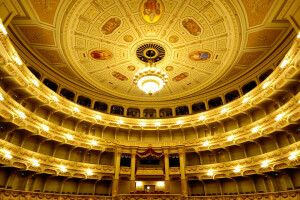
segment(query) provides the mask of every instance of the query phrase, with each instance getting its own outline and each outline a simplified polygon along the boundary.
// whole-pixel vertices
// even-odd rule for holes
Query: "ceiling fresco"
[[[19,5],[29,16],[13,19],[11,27],[24,43],[29,46],[29,50],[54,70],[67,78],[72,77],[76,80],[83,82],[95,91],[104,92],[121,98],[141,100],[163,100],[183,97],[207,89],[220,82],[225,82],[233,75],[243,75],[261,59],[266,56],[288,30],[289,24],[282,20],[278,22],[270,15],[270,11],[276,12],[277,7],[284,6],[286,2],[277,0],[239,0],[234,2],[225,0],[114,0],[24,0]],[[165,71],[170,80],[162,90],[150,97],[143,93],[133,82],[134,74],[144,68],[146,64],[140,58],[150,56],[138,50],[143,44],[155,44],[163,49],[164,55],[155,63],[158,68]]]

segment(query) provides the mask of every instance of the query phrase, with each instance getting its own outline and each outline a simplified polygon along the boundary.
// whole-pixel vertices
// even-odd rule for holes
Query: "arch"
[[[172,117],[173,116],[172,109],[170,108],[163,108],[159,110],[159,117],[161,118]]]
[[[149,109],[144,109],[143,114],[144,118],[156,118],[156,110],[152,108],[147,108]]]
[[[196,103],[192,105],[192,112],[195,113],[199,113],[205,111],[206,111],[206,107],[204,102],[198,102],[200,103]]]
[[[243,94],[245,94],[252,90],[253,89],[257,86],[257,83],[254,81],[252,81],[246,84],[242,87]]]
[[[128,108],[127,111],[127,117],[139,118],[140,116],[140,109],[138,108]]]
[[[55,92],[57,92],[58,86],[57,84],[52,81],[48,79],[44,79],[43,84],[47,86],[49,88]]]
[[[77,100],[77,102],[78,104],[86,107],[90,107],[91,105],[91,99],[88,98],[83,96],[79,96]]]
[[[111,109],[110,114],[123,115],[124,113],[124,108],[121,106],[120,106],[115,105],[111,106]]]
[[[96,101],[94,105],[94,108],[92,109],[103,112],[107,112],[108,106],[107,104],[99,101]]]
[[[208,101],[209,109],[215,108],[220,106],[224,104],[223,103],[221,97],[217,97],[213,99],[211,99]]]
[[[273,72],[273,69],[268,69],[268,70],[264,72],[264,73],[259,76],[259,81],[262,82]]]
[[[60,93],[60,97],[61,96],[71,101],[74,101],[75,95],[75,93],[67,89],[63,88]]]
[[[237,91],[239,90],[235,90],[226,94],[225,95],[225,99],[226,103],[228,103],[234,100],[239,98],[240,96],[239,92]]]
[[[35,77],[40,80],[41,76],[41,75],[38,71],[33,68],[29,66],[28,67],[28,68]]]
[[[177,116],[184,115],[188,115],[189,114],[189,110],[188,106],[180,106],[175,109],[176,115]]]

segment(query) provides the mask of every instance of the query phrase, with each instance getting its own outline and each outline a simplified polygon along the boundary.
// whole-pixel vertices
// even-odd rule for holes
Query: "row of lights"
[[[7,32],[3,24],[2,25],[2,21],[0,18],[0,29],[6,36]],[[22,65],[22,62],[18,56],[13,56],[14,60],[20,65]],[[286,59],[282,61],[281,68],[284,68],[289,62],[290,61]],[[32,82],[34,85],[38,87],[39,85],[39,84],[37,80],[32,80]],[[267,88],[269,86],[270,82],[266,82],[263,86],[263,89]],[[242,102],[242,103],[246,103],[249,99],[249,97],[245,97]],[[228,110],[229,109],[225,108],[220,112],[223,114],[227,112]],[[58,102],[58,98],[56,96],[52,96],[53,100],[56,102]],[[80,111],[77,107],[73,107],[75,112],[79,112]],[[180,120],[176,122],[179,126],[180,125],[184,123]],[[97,120],[101,120],[101,116],[97,115],[96,114],[96,118]],[[140,125],[142,127],[146,126],[145,122],[141,122]],[[118,124],[122,124],[124,123],[123,120],[118,120]],[[204,116],[200,116],[199,119],[200,121],[204,120]],[[157,122],[155,124],[156,127],[159,127],[161,123]],[[298,40],[300,37],[300,31],[297,36]],[[25,115],[21,113],[20,114],[23,119]],[[1,100],[1,96],[0,98]]]
[[[296,160],[298,155],[300,154],[300,152],[299,151],[295,151],[289,154],[291,155],[287,158],[290,160]],[[271,161],[269,160],[264,160],[261,165],[262,168],[267,168],[269,165]],[[236,166],[233,171],[235,173],[240,173],[241,169],[241,167],[240,166]],[[213,176],[214,174],[214,170],[208,170],[207,175],[209,176]]]

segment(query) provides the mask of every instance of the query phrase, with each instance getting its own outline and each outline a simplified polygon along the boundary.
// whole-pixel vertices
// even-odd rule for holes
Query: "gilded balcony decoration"
[[[0,2],[0,200],[15,200],[47,199],[51,200],[76,199],[94,200],[135,199],[193,200],[214,199],[299,199],[300,161],[299,127],[300,117],[300,50],[300,32],[299,3],[295,0],[284,1],[274,0],[248,1],[148,0],[138,1],[94,0],[16,1],[8,0]],[[153,66],[145,67],[145,62]]]

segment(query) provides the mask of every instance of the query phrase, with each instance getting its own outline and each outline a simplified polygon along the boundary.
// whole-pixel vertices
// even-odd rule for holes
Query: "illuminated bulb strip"
[[[87,171],[87,175],[89,176],[93,175],[93,173],[89,168]]]
[[[252,129],[252,133],[257,133],[259,130],[259,126],[257,126]]]
[[[213,170],[209,170],[207,174],[209,176],[213,176],[214,175],[214,171]]]
[[[226,139],[229,141],[234,141],[232,140],[236,137],[232,135],[231,135]]]
[[[38,80],[34,80],[32,81],[35,86],[38,87],[39,85],[40,84],[36,81]]]
[[[283,60],[283,61],[280,67],[283,68],[290,62],[287,60]]]
[[[300,152],[296,151],[289,154],[291,155],[287,158],[290,160],[294,160],[298,157],[297,156],[299,153]]]
[[[73,140],[73,136],[69,134],[66,135],[66,136],[68,140]]]
[[[2,150],[3,154],[4,152],[4,157],[7,159],[12,159],[11,152],[6,150]]]
[[[67,172],[67,170],[64,166],[60,166],[60,171],[63,172]]]
[[[160,125],[159,121],[158,123],[157,121],[155,124],[156,127],[159,127]]]
[[[91,143],[93,146],[97,146],[98,143],[94,140],[92,140]]]
[[[283,116],[283,114],[278,114],[275,119],[277,121],[281,120]]]
[[[7,35],[7,33],[6,29],[2,23],[2,21],[0,21],[0,30],[4,33],[2,34]]]
[[[25,116],[24,112],[20,111],[16,111],[21,118],[25,119],[26,118],[26,114]]]
[[[209,141],[205,141],[203,144],[204,147],[208,146],[210,144]]]
[[[52,99],[56,102],[58,102],[58,98],[56,96],[52,96]]]
[[[243,99],[242,103],[246,103],[249,99],[249,97],[247,97]]]
[[[49,127],[45,125],[41,125],[41,126],[43,129],[43,130],[48,132],[49,131]]]
[[[16,56],[12,58],[14,59],[14,60],[18,65],[22,65],[22,62],[20,58]]]
[[[221,112],[222,114],[226,113],[228,109],[226,108],[224,108]]]
[[[269,162],[269,160],[265,160],[264,162],[263,160],[261,167],[264,168],[268,167],[269,165],[270,160]]]
[[[241,171],[240,166],[239,166],[235,167],[236,168],[232,171],[235,173],[239,173]]]
[[[142,182],[140,181],[136,181],[136,185],[137,187],[141,187],[142,186]]]
[[[263,89],[264,89],[268,87],[270,83],[271,82],[266,82],[265,84],[264,82]]]
[[[36,167],[39,167],[40,165],[38,161],[34,159],[31,159],[32,165]]]

